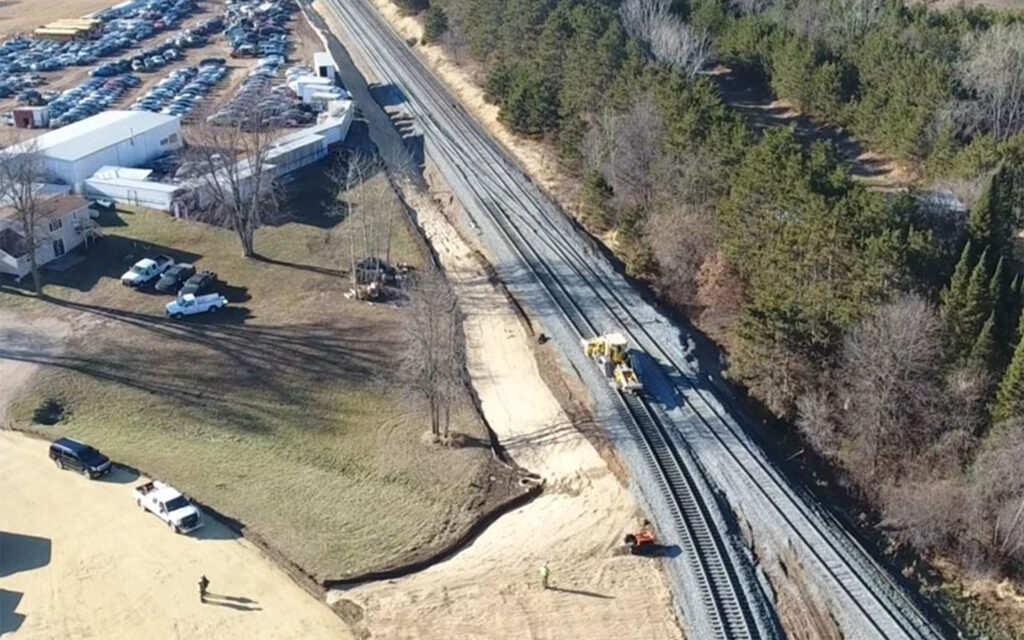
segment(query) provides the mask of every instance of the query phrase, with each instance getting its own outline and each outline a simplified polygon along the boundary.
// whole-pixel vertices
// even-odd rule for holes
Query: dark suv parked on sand
[[[110,472],[112,464],[109,459],[97,450],[81,442],[68,438],[61,438],[52,443],[49,450],[49,456],[59,468],[76,470],[91,479],[104,475]]]

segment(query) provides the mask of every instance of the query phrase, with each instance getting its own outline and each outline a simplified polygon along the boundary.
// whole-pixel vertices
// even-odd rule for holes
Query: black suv
[[[49,456],[60,469],[73,469],[92,479],[109,473],[112,465],[108,458],[95,449],[81,442],[68,438],[61,438],[50,445]]]

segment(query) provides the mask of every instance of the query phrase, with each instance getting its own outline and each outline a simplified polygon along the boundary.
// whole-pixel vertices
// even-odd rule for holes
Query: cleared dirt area
[[[456,556],[410,577],[330,592],[327,599],[352,622],[357,633],[390,639],[437,638],[575,638],[619,640],[638,637],[657,639],[681,638],[668,587],[655,558],[619,554],[623,534],[636,528],[642,519],[629,495],[569,418],[541,379],[528,334],[505,296],[488,282],[485,271],[434,204],[424,198],[413,202],[420,222],[455,285],[465,314],[469,372],[489,422],[514,461],[541,475],[546,484],[543,494],[527,505],[501,517]],[[538,569],[545,560],[550,563],[552,589],[541,589]]]
[[[96,445],[114,459],[156,475],[244,524],[318,579],[341,578],[428,555],[465,531],[496,491],[486,447],[447,448],[423,443],[430,424],[422,404],[393,380],[403,307],[346,301],[348,225],[320,214],[324,207],[308,189],[294,211],[300,220],[259,230],[255,244],[263,260],[243,260],[234,233],[198,223],[177,221],[162,213],[121,211],[101,219],[106,237],[91,249],[84,262],[61,274],[48,274],[48,302],[13,293],[0,293],[0,308],[18,317],[12,331],[48,318],[74,327],[64,345],[17,339],[0,344],[0,359],[39,367],[8,413],[21,427],[36,429],[48,437],[69,434]],[[122,287],[117,277],[136,259],[161,252],[218,273],[231,306],[216,316],[178,322],[165,318],[161,308],[171,297]],[[455,410],[453,429],[485,443],[486,434],[467,397]],[[405,225],[398,224],[391,259],[418,265],[424,260]],[[34,411],[50,400],[60,404],[66,414],[53,428],[33,424]],[[380,175],[360,185],[359,189],[389,189]]]
[[[47,459],[47,443],[15,432],[0,431],[0,454],[4,469],[0,482],[4,506],[0,513],[0,633],[25,640],[63,638],[235,638],[270,639],[315,638],[352,638],[344,623],[330,609],[307,593],[249,543],[213,520],[190,536],[175,535],[156,518],[135,507],[130,489],[145,479],[118,469],[105,480],[89,481],[76,474],[58,469]],[[209,578],[212,596],[206,604],[199,603],[197,582],[202,574]]]
[[[47,2],[36,0],[1,0],[0,5],[0,39],[19,34],[26,34],[43,25],[62,18],[77,18],[89,13],[95,12],[118,3],[110,0],[66,0]]]

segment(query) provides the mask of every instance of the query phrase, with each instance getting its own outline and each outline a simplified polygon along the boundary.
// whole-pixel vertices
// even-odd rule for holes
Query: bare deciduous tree
[[[707,63],[711,54],[711,42],[706,32],[695,30],[671,12],[668,0],[627,0],[620,7],[620,16],[628,33],[646,44],[654,58],[675,68],[690,77],[695,76]]]
[[[729,0],[727,4],[731,9],[741,14],[759,13],[767,9],[775,4],[776,0]]]
[[[649,208],[654,200],[659,179],[658,172],[662,163],[661,145],[664,139],[664,125],[651,96],[643,95],[636,98],[628,112],[621,114],[606,114],[588,132],[584,142],[584,157],[587,168],[600,171],[608,179],[619,205],[625,207],[638,206]]]
[[[1000,425],[986,443],[974,464],[968,500],[971,526],[974,531],[973,536],[991,555],[997,564],[1015,566],[1017,570],[1024,570],[1024,475],[1020,474],[1021,462],[1024,457],[1024,417]]]
[[[326,177],[331,189],[335,216],[349,220],[342,237],[332,237],[337,244],[347,246],[347,259],[353,286],[382,281],[391,262],[392,243],[394,238],[399,206],[389,182],[379,176],[385,175],[384,163],[379,157],[366,155],[357,151],[349,154],[327,171]]]
[[[715,250],[712,215],[715,199],[722,194],[721,183],[715,176],[721,169],[711,155],[695,147],[685,156],[679,159],[668,168],[665,179],[658,179],[657,205],[646,220],[645,235],[657,261],[663,268],[659,270],[656,285],[674,304],[690,308],[698,306],[699,273]]]
[[[206,123],[193,129],[185,155],[191,162],[199,182],[199,205],[211,223],[231,228],[238,235],[244,257],[255,257],[255,231],[280,212],[282,202],[275,170],[271,161],[271,153],[280,137],[280,130],[265,124],[265,120],[257,116],[250,121],[232,126],[215,126]]]
[[[0,153],[0,200],[13,211],[23,240],[22,247],[28,258],[35,292],[39,294],[43,291],[36,252],[45,239],[39,228],[41,207],[38,188],[43,178],[44,168],[43,161],[34,142],[30,140]]]
[[[799,425],[811,440],[828,448],[824,453],[838,457],[865,490],[876,495],[884,483],[905,474],[924,459],[924,455],[950,428],[944,420],[941,402],[944,392],[942,381],[943,356],[942,324],[934,308],[921,298],[908,296],[880,308],[877,314],[864,320],[850,333],[845,342],[842,362],[830,391],[810,394],[800,402]]]
[[[966,54],[957,68],[957,77],[962,87],[970,94],[970,98],[958,103],[956,111],[958,120],[968,133],[991,132],[999,141],[1024,130],[1024,24],[998,24],[980,33],[971,33],[966,36],[963,45]]]
[[[438,272],[421,277],[409,294],[410,300],[405,323],[405,345],[402,362],[403,376],[417,393],[427,401],[430,410],[432,434],[437,441],[448,439],[452,407],[457,402],[465,381],[465,357],[461,314],[454,291]]]

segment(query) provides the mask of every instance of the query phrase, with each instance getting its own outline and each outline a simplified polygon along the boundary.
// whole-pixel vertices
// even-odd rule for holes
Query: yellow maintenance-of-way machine
[[[642,391],[642,386],[630,362],[628,351],[628,342],[625,336],[619,333],[611,333],[588,339],[581,339],[581,344],[586,355],[597,362],[606,377],[614,379],[616,385],[620,390],[636,394]]]

